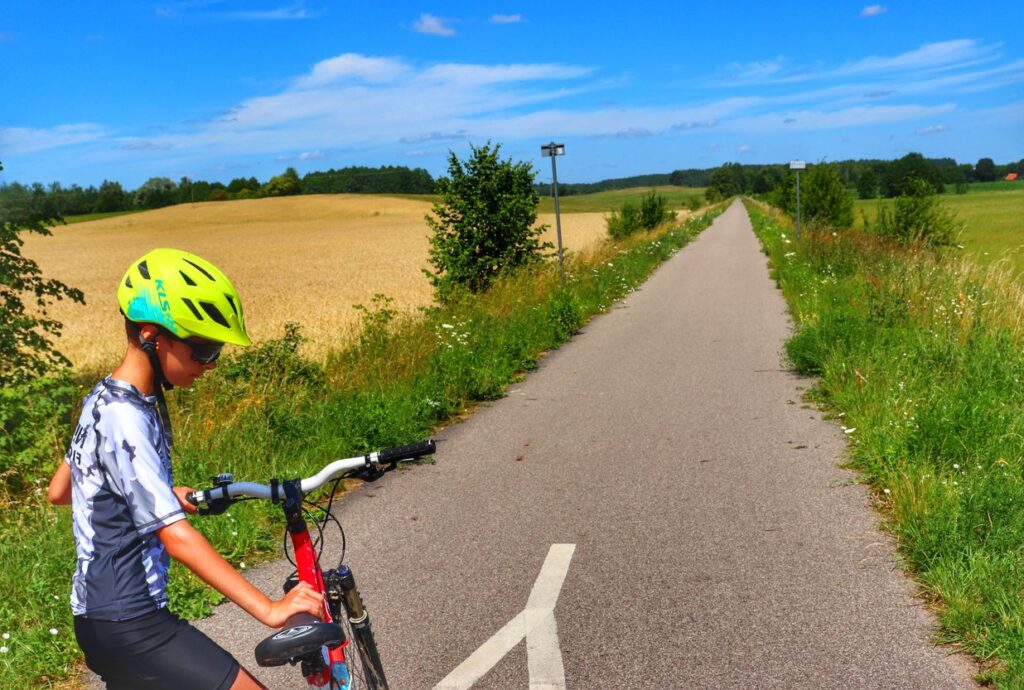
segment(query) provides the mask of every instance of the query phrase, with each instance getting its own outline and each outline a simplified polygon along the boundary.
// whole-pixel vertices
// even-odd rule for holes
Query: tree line
[[[992,182],[1014,172],[1024,178],[1024,159],[1017,162],[999,165],[990,158],[982,158],[975,164],[959,164],[952,158],[929,159],[918,153],[910,153],[895,161],[873,160],[848,160],[827,164],[835,171],[843,185],[863,199],[883,197],[893,198],[905,195],[914,180],[922,180],[931,186],[936,194],[942,194],[950,187],[963,194],[971,182]],[[793,173],[786,164],[760,165],[742,165],[738,163],[729,163],[712,171],[703,186],[708,187],[709,198],[725,198],[738,194],[769,194],[776,190],[793,186]],[[693,179],[692,171],[677,171],[679,178]]]
[[[261,183],[256,177],[237,177],[227,184],[183,177],[176,182],[166,177],[152,177],[134,190],[125,189],[118,181],[105,180],[98,186],[63,185],[57,181],[47,186],[40,183],[28,185],[13,183],[0,185],[0,207],[5,200],[31,196],[40,209],[54,217],[158,208],[175,204],[307,194],[342,193],[393,194],[428,194],[434,192],[435,182],[429,172],[421,168],[412,169],[402,166],[385,166],[374,168],[355,166],[308,173],[301,177],[294,168],[289,167],[281,174]]]

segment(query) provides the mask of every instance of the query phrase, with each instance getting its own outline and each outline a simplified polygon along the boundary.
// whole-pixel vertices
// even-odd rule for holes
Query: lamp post
[[[563,251],[560,221],[560,213],[556,166],[556,157],[564,155],[565,151],[564,144],[552,142],[541,146],[542,157],[550,157],[552,166],[552,181],[554,198],[556,221],[556,229],[560,272],[561,280],[565,281]]]
[[[800,191],[800,171],[806,168],[806,163],[802,160],[792,160],[789,165],[791,170],[796,171],[796,239],[798,242],[800,238],[801,216]]]

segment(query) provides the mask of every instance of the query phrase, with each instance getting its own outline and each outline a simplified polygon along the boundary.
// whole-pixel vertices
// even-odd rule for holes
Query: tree
[[[920,242],[929,247],[941,248],[954,246],[963,227],[962,223],[952,210],[939,205],[931,185],[923,180],[912,180],[903,194],[896,198],[892,208],[888,208],[880,202],[876,222],[867,224],[867,229],[880,235],[890,237],[902,243]]]
[[[178,187],[173,181],[165,177],[155,177],[148,180],[136,190],[134,197],[135,206],[147,209],[155,209],[176,203],[177,199]]]
[[[722,165],[712,173],[707,193],[709,199],[713,196],[717,198],[725,198],[745,193],[747,184],[746,175],[741,164],[737,163]]]
[[[886,197],[895,197],[904,194],[909,187],[911,179],[923,180],[930,184],[936,193],[943,193],[945,188],[942,172],[933,166],[919,153],[911,153],[890,164],[882,185]]]
[[[279,196],[298,195],[301,191],[301,187],[300,182],[296,176],[285,174],[273,177],[262,188],[263,194],[270,197]]]
[[[975,167],[975,177],[978,181],[985,182],[989,182],[994,181],[996,177],[994,160],[990,158],[980,158]]]
[[[773,187],[772,183],[765,169],[760,169],[754,177],[751,187],[752,194],[764,194],[770,192]]]
[[[539,238],[547,226],[535,226],[539,196],[533,186],[536,174],[530,163],[499,159],[500,143],[493,146],[489,142],[480,148],[471,146],[471,157],[462,163],[453,151],[449,156],[448,177],[438,180],[437,187],[441,197],[425,220],[432,231],[429,254],[435,272],[424,271],[432,283],[439,301],[449,301],[465,290],[475,293],[484,292],[496,277],[509,270],[541,260],[551,243],[541,243]]]
[[[867,199],[876,198],[878,191],[878,178],[872,170],[866,169],[857,179],[857,188],[859,199]]]
[[[104,180],[99,189],[95,206],[93,211],[99,213],[125,210],[129,207],[128,196],[119,182]]]
[[[51,339],[60,336],[62,324],[47,316],[46,310],[55,301],[67,298],[79,303],[84,303],[83,293],[56,280],[44,279],[37,264],[20,253],[24,242],[20,235],[24,231],[50,236],[49,226],[61,220],[45,202],[20,185],[3,188],[0,198],[0,388],[25,383],[46,373],[53,368],[69,366],[70,362],[54,348]],[[22,300],[27,297],[34,302],[29,310]]]
[[[806,218],[837,227],[850,227],[853,222],[853,199],[846,189],[836,167],[832,165],[819,164],[811,167],[802,186],[801,209]]]

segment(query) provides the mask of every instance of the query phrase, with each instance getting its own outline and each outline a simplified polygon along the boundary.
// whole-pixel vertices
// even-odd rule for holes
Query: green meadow
[[[942,204],[955,212],[965,225],[960,241],[966,256],[987,265],[1005,257],[1016,274],[1024,274],[1024,187],[1024,183],[1006,182],[996,182],[974,187],[966,194],[947,193],[939,197]],[[863,229],[865,215],[870,222],[876,218],[879,204],[892,205],[892,200],[857,200],[855,204],[855,227]]]

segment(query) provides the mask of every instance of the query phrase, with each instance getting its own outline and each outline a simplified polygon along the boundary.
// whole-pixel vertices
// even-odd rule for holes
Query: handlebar
[[[311,477],[298,480],[299,490],[304,495],[316,490],[335,478],[346,473],[362,469],[371,469],[384,465],[411,460],[433,454],[436,450],[436,442],[432,439],[412,444],[369,453],[365,455],[333,461]],[[244,496],[270,500],[276,503],[284,498],[283,488],[277,480],[273,480],[270,485],[250,482],[233,482],[230,475],[222,475],[216,480],[217,486],[207,489],[190,492],[185,498],[195,506],[225,501]]]

